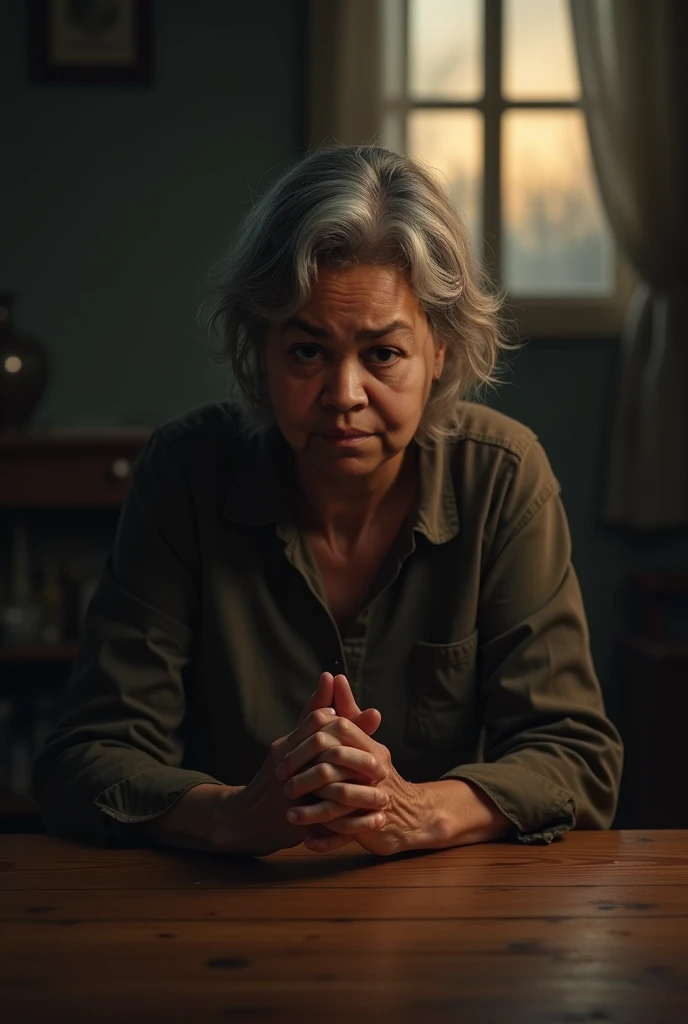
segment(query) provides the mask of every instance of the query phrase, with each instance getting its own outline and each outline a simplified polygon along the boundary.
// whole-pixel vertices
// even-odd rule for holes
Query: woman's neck
[[[417,493],[418,486],[417,447],[412,444],[397,456],[383,463],[376,473],[360,477],[351,477],[335,480],[320,473],[314,465],[296,457],[295,467],[299,493],[297,497],[297,511],[300,522],[305,529],[321,537],[330,549],[344,552],[354,549],[376,526],[384,524],[390,515],[396,518],[402,508],[407,512]]]

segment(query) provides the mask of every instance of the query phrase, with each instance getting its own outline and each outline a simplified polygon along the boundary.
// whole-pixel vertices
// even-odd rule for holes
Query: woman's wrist
[[[224,838],[225,828],[230,823],[225,820],[225,816],[231,817],[231,797],[244,788],[212,783],[200,783],[187,790],[171,808],[157,817],[134,827],[147,839],[161,845],[212,852],[217,850],[220,837]]]
[[[468,780],[448,778],[432,782],[418,784],[422,792],[423,817],[422,838],[422,848],[437,849],[494,841],[504,837],[512,826],[512,822],[500,810],[482,789]]]

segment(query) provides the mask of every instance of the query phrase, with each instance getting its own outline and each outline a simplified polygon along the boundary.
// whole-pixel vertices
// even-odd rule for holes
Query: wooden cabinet
[[[78,531],[86,534],[97,527],[101,535],[113,537],[119,509],[128,491],[133,465],[150,435],[150,428],[93,432],[73,431],[30,432],[0,435],[0,524],[8,525],[18,517],[30,519],[33,533],[49,537],[66,518],[78,517]],[[0,699],[5,719],[2,743],[21,742],[7,725],[8,715],[22,730],[31,728],[31,707],[41,705],[41,698],[32,703],[32,691],[55,691],[55,696],[68,676],[78,648],[78,637],[72,633],[56,643],[0,644]],[[24,782],[19,793],[10,782],[0,786],[0,831],[40,831],[38,811],[26,789],[26,755],[22,753]],[[1,579],[0,602],[8,601],[9,579]],[[9,750],[0,751],[0,756],[11,760]],[[21,708],[21,713],[14,715],[8,710]],[[36,724],[39,731],[46,728],[44,722]],[[3,538],[7,539],[10,530],[3,530]]]
[[[684,635],[688,627],[688,572],[639,573],[631,578],[629,590],[639,611],[639,628],[623,637],[620,650],[622,719],[620,725],[625,745],[623,792],[628,821],[626,828],[688,828],[688,804],[685,781],[688,776],[685,742],[685,724],[688,717],[688,642]]]
[[[6,436],[0,440],[0,509],[107,507],[119,506],[127,493],[132,466],[148,435],[140,431],[86,435],[70,432]]]

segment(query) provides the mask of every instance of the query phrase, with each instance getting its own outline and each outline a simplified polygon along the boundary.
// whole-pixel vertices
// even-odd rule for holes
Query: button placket
[[[356,635],[346,637],[342,642],[342,646],[350,672],[348,677],[352,690],[357,701],[360,705],[362,689],[362,672],[368,633],[370,613],[370,607],[366,606],[360,613],[355,622]]]

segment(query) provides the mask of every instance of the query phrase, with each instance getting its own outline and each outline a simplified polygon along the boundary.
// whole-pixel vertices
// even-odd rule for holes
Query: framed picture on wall
[[[146,85],[152,82],[152,0],[29,0],[29,77],[32,84],[129,84]]]

